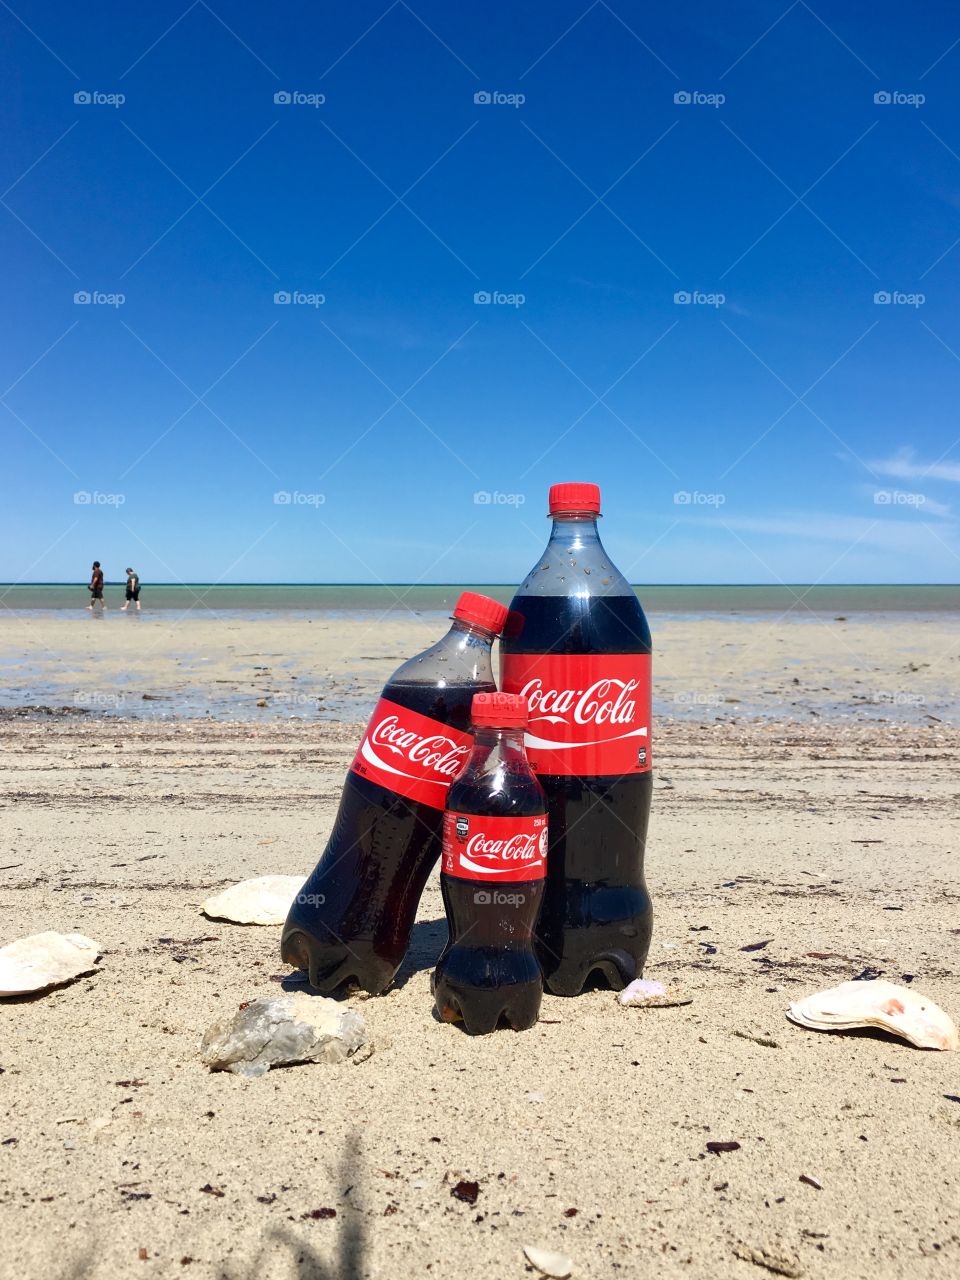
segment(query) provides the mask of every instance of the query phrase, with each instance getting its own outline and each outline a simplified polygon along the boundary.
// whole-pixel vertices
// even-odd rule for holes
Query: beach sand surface
[[[788,1002],[873,968],[960,1014],[960,874],[957,869],[958,729],[938,713],[951,702],[959,634],[949,619],[914,624],[674,620],[657,627],[661,696],[686,695],[658,724],[648,874],[657,917],[647,976],[683,982],[693,1003],[660,1010],[623,1009],[606,989],[569,1000],[546,996],[536,1028],[473,1039],[433,1018],[428,976],[446,934],[436,873],[422,901],[411,951],[389,995],[346,1000],[364,1016],[374,1052],[362,1061],[286,1068],[251,1081],[205,1069],[197,1052],[205,1027],[243,1002],[282,991],[278,927],[241,927],[204,919],[198,905],[210,892],[249,875],[308,873],[325,844],[363,716],[320,718],[315,702],[276,707],[297,674],[322,696],[368,707],[392,665],[438,633],[418,619],[372,629],[352,620],[191,620],[186,624],[3,619],[0,652],[22,688],[61,669],[59,705],[77,706],[76,691],[144,691],[209,710],[230,703],[233,716],[131,718],[87,701],[84,715],[5,714],[0,723],[0,941],[47,929],[84,932],[102,945],[95,972],[39,998],[0,1001],[0,1270],[65,1279],[179,1274],[229,1280],[301,1277],[527,1276],[526,1244],[568,1254],[576,1277],[772,1275],[750,1255],[809,1278],[960,1275],[960,1055],[920,1051],[881,1033],[819,1034],[786,1021]],[[451,1194],[460,1180],[479,1184],[473,1205]],[[740,1149],[714,1156],[705,1143],[727,1139]]]

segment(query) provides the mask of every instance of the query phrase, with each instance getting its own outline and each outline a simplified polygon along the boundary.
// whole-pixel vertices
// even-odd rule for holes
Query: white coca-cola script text
[[[628,725],[634,722],[637,713],[636,702],[631,696],[639,686],[640,681],[609,678],[597,680],[585,690],[559,689],[544,689],[542,678],[533,678],[522,688],[521,695],[528,700],[531,716],[538,715],[570,722],[578,724],[594,724]]]
[[[433,771],[450,781],[458,773],[463,761],[469,750],[469,745],[459,745],[444,735],[423,736],[401,725],[396,715],[389,715],[370,730],[369,738],[372,743],[405,757],[412,763]]]

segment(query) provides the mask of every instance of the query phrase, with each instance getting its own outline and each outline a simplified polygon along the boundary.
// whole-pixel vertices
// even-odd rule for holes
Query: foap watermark
[[[874,701],[895,706],[921,706],[926,704],[926,699],[924,695],[900,690],[886,690],[880,689],[874,691]]]
[[[74,706],[95,709],[111,709],[118,710],[126,704],[128,694],[120,692],[93,690],[77,690],[73,697]]]
[[[926,296],[922,293],[908,293],[895,290],[882,290],[874,293],[873,298],[874,305],[881,305],[908,306],[917,308],[925,304]]]
[[[126,296],[122,293],[111,293],[95,290],[81,290],[74,293],[73,298],[74,305],[90,305],[109,306],[117,308],[125,304]]]
[[[278,91],[273,94],[273,102],[277,105],[302,105],[311,107],[315,109],[325,104],[326,100],[326,94],[318,92],[304,92],[295,90],[293,91]]]
[[[673,702],[679,706],[704,707],[717,708],[723,704],[724,698],[720,693],[692,690],[690,691],[679,691],[673,695]]]
[[[673,96],[673,102],[677,105],[697,105],[718,108],[726,102],[726,95],[718,92],[707,93],[700,91],[676,91]]]
[[[78,91],[73,94],[73,101],[75,105],[86,105],[109,106],[117,109],[126,102],[126,95],[119,92],[110,93],[99,91]]]
[[[526,501],[526,495],[521,493],[507,493],[499,491],[476,491],[473,496],[473,501],[475,505],[513,506],[518,507],[524,505]]]
[[[875,505],[911,506],[918,508],[924,505],[927,500],[926,495],[922,493],[893,490],[877,490],[872,497]]]
[[[527,300],[524,293],[508,293],[496,290],[482,290],[474,292],[473,301],[475,305],[510,306],[516,308],[523,306]]]
[[[518,893],[506,893],[497,889],[489,890],[475,890],[473,900],[476,905],[511,906],[518,906],[524,904],[526,900],[526,895]]]
[[[325,294],[314,292],[306,292],[298,290],[281,290],[274,292],[273,299],[275,305],[307,306],[317,308],[325,304],[326,300]]]
[[[278,706],[298,709],[305,708],[316,708],[321,700],[320,695],[314,693],[288,690],[281,693],[272,695],[274,701]]]
[[[296,900],[299,905],[315,907],[324,905],[326,901],[325,895],[311,893],[307,894],[303,893],[298,893]]]
[[[294,491],[278,491],[273,494],[273,501],[274,505],[293,506],[310,506],[318,508],[326,503],[326,495],[322,493],[309,493],[296,490]]]
[[[111,506],[119,507],[125,504],[126,498],[123,493],[107,493],[99,491],[76,491],[73,496],[74,505]]]
[[[495,90],[493,91],[478,91],[473,94],[473,101],[475,105],[504,105],[518,108],[526,103],[526,95],[518,92],[508,93]]]
[[[926,95],[922,93],[906,93],[899,91],[878,91],[873,94],[873,102],[877,105],[904,105],[918,108],[926,103]]]
[[[722,493],[709,493],[698,491],[676,491],[673,496],[673,501],[675,505],[713,506],[718,508],[726,503],[726,495]]]
[[[690,291],[682,290],[674,292],[673,299],[674,305],[691,305],[710,306],[716,308],[724,305],[727,297],[722,293],[709,293],[697,290]]]

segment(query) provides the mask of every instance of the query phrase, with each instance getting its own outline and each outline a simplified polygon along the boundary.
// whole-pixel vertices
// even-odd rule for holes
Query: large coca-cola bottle
[[[390,984],[406,952],[425,882],[440,853],[444,805],[449,786],[468,756],[473,740],[469,729],[472,695],[494,690],[490,649],[507,616],[507,608],[487,597],[468,591],[460,596],[449,632],[435,645],[401,665],[386,684],[348,774],[333,830],[324,853],[291,907],[281,939],[282,960],[307,971],[311,985],[326,994],[348,981],[377,994]]]
[[[526,745],[529,759],[549,802],[549,848],[546,893],[538,927],[538,954],[548,990],[561,995],[577,995],[594,972],[618,989],[641,974],[651,939],[652,909],[644,878],[644,855],[652,783],[650,745],[650,631],[636,595],[604,550],[599,538],[600,492],[596,484],[557,484],[550,489],[550,514],[555,524],[546,550],[516,593],[502,644],[502,690],[522,694],[530,704]]]

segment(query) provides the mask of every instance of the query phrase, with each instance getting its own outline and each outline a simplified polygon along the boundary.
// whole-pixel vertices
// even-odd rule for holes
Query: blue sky
[[[507,581],[522,578],[546,537],[546,487],[555,480],[592,479],[604,487],[606,544],[636,582],[957,581],[960,577],[960,422],[960,110],[960,14],[950,4],[818,6],[784,0],[669,6],[603,0],[523,6],[395,0],[333,4],[104,3],[95,9],[19,0],[0,11],[4,68],[0,235],[6,282],[0,367],[6,496],[0,516],[0,579],[81,580],[95,556],[113,580],[132,562],[146,581]]]

